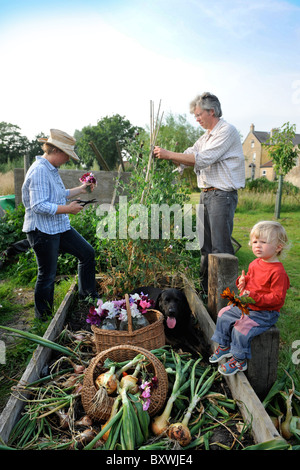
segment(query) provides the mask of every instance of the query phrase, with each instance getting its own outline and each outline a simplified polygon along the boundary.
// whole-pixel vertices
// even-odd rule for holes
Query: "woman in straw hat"
[[[57,261],[59,253],[68,253],[78,258],[78,285],[79,295],[83,297],[90,296],[97,297],[95,282],[95,255],[93,247],[70,225],[68,214],[76,214],[84,208],[76,201],[71,201],[68,205],[66,200],[87,192],[86,187],[90,185],[90,189],[94,190],[94,184],[85,183],[72,189],[66,189],[58,172],[59,167],[69,161],[70,158],[80,161],[74,150],[76,140],[64,132],[51,128],[49,139],[39,139],[43,144],[44,155],[36,157],[36,161],[32,164],[27,173],[22,188],[22,200],[25,207],[25,214],[23,230],[27,235],[28,242],[35,252],[38,268],[38,275],[35,290],[35,317],[45,320],[52,312],[55,279],[57,267]]]

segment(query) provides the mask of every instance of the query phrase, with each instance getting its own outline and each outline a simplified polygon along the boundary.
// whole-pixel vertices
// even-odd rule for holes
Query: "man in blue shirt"
[[[75,197],[86,192],[87,183],[72,189],[66,190],[57,169],[72,158],[76,161],[80,160],[74,151],[75,139],[62,131],[51,129],[49,139],[38,139],[44,143],[43,148],[44,152],[43,156],[38,156],[27,172],[22,188],[22,200],[25,207],[25,214],[23,230],[27,235],[28,242],[35,252],[38,268],[38,275],[35,290],[35,317],[45,320],[52,312],[55,279],[57,267],[57,261],[59,253],[68,253],[78,258],[78,287],[79,295],[84,298],[89,295],[95,298],[97,297],[95,280],[95,255],[93,247],[70,225],[68,214],[78,214],[83,208],[78,201],[67,203],[67,199]],[[92,191],[95,185],[90,184]]]

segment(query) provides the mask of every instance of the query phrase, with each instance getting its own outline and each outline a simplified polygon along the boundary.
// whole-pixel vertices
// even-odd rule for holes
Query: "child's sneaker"
[[[233,375],[240,371],[245,371],[247,368],[247,361],[243,360],[239,362],[233,357],[231,359],[224,364],[220,365],[218,368],[218,370],[221,374],[226,375]]]
[[[230,348],[228,347],[223,347],[219,346],[216,350],[213,355],[209,357],[209,362],[212,363],[216,363],[220,361],[223,358],[231,357],[232,355],[230,352]]]

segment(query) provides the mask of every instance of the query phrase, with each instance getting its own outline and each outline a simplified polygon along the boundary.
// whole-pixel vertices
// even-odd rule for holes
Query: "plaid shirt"
[[[29,232],[37,229],[45,233],[50,234],[62,233],[70,228],[70,222],[67,214],[56,214],[58,205],[65,205],[70,190],[66,190],[57,169],[48,160],[41,156],[37,156],[36,161],[32,164],[27,173],[22,188],[22,200],[25,207],[25,215],[23,227],[23,232]]]
[[[236,190],[245,186],[245,161],[240,137],[238,132],[235,127],[224,120],[220,119],[211,132],[206,131],[196,142],[192,147],[186,149],[184,153],[195,155],[195,161],[194,170],[197,175],[198,188],[216,187],[221,190],[228,191]]]

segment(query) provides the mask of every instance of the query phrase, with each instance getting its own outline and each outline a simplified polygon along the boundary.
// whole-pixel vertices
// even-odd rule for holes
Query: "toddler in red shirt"
[[[284,304],[287,290],[290,285],[289,279],[279,258],[288,247],[288,238],[285,230],[280,223],[273,221],[262,221],[255,225],[250,232],[250,244],[256,259],[250,263],[247,274],[243,270],[236,282],[240,295],[246,295],[252,298],[255,303],[248,305],[249,315],[241,315],[241,310],[235,306],[229,306],[222,308],[218,314],[215,332],[211,339],[220,345],[209,359],[210,363],[217,363],[223,358],[232,358],[218,367],[219,372],[224,375],[231,375],[247,369],[247,358],[251,358],[251,340],[268,329],[276,323],[279,317],[280,310]]]

